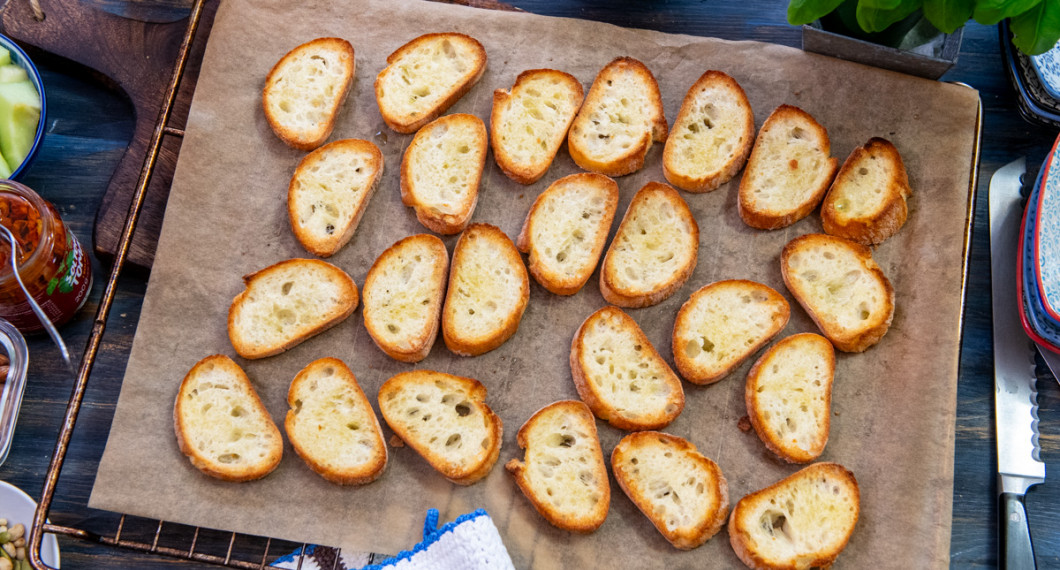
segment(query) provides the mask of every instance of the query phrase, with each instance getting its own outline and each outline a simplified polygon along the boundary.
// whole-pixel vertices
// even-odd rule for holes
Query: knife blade
[[[1025,171],[1025,159],[1019,159],[999,169],[990,179],[989,198],[995,382],[995,420],[997,435],[999,511],[999,568],[1012,570],[1036,568],[1024,501],[1027,488],[1045,481],[1045,465],[1039,457],[1037,404],[1032,343],[1021,327],[1016,287],[1016,262],[1021,215],[1020,200],[1021,176]]]

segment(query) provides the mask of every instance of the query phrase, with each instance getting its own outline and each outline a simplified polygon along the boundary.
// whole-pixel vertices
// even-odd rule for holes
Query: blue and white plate
[[[0,518],[6,518],[10,526],[20,523],[27,527],[27,533],[32,524],[37,505],[31,497],[18,488],[4,481],[0,481]],[[45,534],[42,539],[41,550],[41,558],[44,563],[54,568],[60,568],[60,554],[55,534]]]
[[[1031,64],[1042,86],[1051,97],[1060,100],[1060,43],[1052,49],[1042,54],[1030,57]]]
[[[1021,226],[1021,237],[1018,255],[1018,266],[1017,285],[1022,323],[1026,333],[1036,342],[1056,352],[1060,352],[1060,324],[1051,320],[1043,308],[1035,277],[1035,251],[1033,247],[1038,206],[1038,198],[1043,179],[1047,178],[1054,155],[1052,153],[1043,166],[1028,199]]]
[[[1056,145],[1048,161],[1048,168],[1044,178],[1036,190],[1037,195],[1032,197],[1036,210],[1035,215],[1028,223],[1033,222],[1033,230],[1032,243],[1026,244],[1033,248],[1034,260],[1032,267],[1034,274],[1034,287],[1042,302],[1042,307],[1049,320],[1060,325],[1060,153],[1056,153]]]

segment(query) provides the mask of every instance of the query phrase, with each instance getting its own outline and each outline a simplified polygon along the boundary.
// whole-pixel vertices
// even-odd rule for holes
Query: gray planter
[[[817,22],[803,26],[802,47],[804,51],[813,52],[931,79],[938,79],[956,63],[963,31],[963,27],[952,34],[938,34],[926,42],[909,49],[890,47],[823,30]]]

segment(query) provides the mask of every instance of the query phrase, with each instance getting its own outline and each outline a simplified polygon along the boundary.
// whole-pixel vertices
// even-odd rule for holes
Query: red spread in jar
[[[19,245],[18,263],[20,276],[27,289],[56,326],[69,320],[86,301],[92,280],[90,262],[76,238],[64,225],[55,208],[27,187],[15,182],[2,180],[0,184],[0,223],[11,231]],[[0,315],[24,333],[39,332],[43,328],[14,277],[10,263],[11,250],[6,239],[0,237]]]

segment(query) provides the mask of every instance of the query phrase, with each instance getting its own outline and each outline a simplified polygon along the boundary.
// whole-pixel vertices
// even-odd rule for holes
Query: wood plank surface
[[[980,91],[984,107],[985,131],[967,292],[958,395],[953,521],[951,560],[953,568],[996,568],[995,454],[993,432],[991,312],[986,190],[991,172],[1019,156],[1027,156],[1029,166],[1040,163],[1057,133],[1025,122],[1017,114],[1015,99],[1002,67],[995,27],[967,26],[958,63],[945,79],[966,82]],[[24,181],[58,206],[65,220],[82,240],[89,240],[95,212],[136,126],[131,104],[68,61],[46,57],[41,60],[48,97],[49,116],[44,147]],[[51,520],[113,535],[117,522],[116,515],[84,507],[105,440],[147,281],[145,272],[130,271],[123,277],[52,509]],[[736,39],[750,39],[799,46],[799,31],[784,22],[785,3],[771,0],[708,3],[686,0],[647,3],[516,0],[510,3],[529,12],[606,21],[619,25]],[[31,339],[30,379],[11,454],[0,468],[0,478],[38,496],[73,380],[57,362],[56,352],[45,336]],[[1042,456],[1048,462],[1049,481],[1029,491],[1027,506],[1040,568],[1060,568],[1060,531],[1052,523],[1060,513],[1060,484],[1055,481],[1060,468],[1060,390],[1043,366],[1038,366]],[[63,568],[190,568],[204,565],[93,545],[89,542],[62,538]],[[93,258],[96,281],[88,303],[79,316],[62,331],[75,354],[83,349],[106,274],[103,259]],[[164,542],[169,546],[188,546],[191,530],[166,526]],[[206,533],[200,539],[206,549],[223,555],[228,535]],[[260,552],[264,542],[240,538],[235,550]],[[81,4],[103,6],[114,13],[116,0],[81,0]],[[155,526],[132,534],[150,540]],[[273,545],[272,551],[280,554],[287,545]]]

